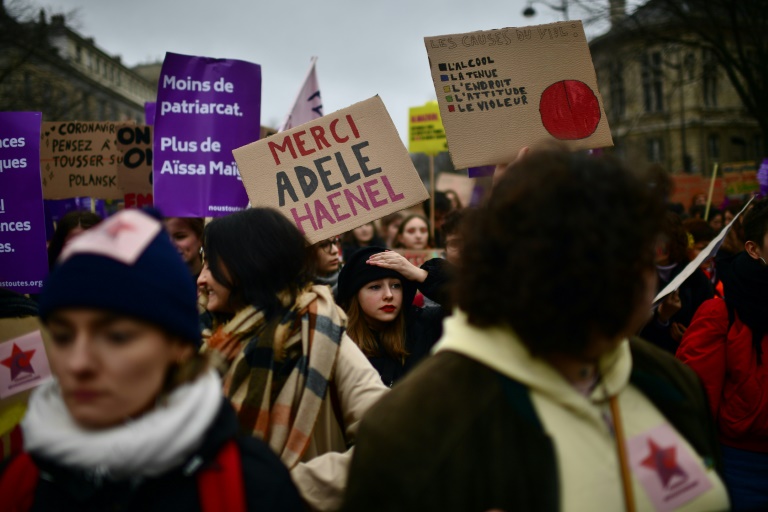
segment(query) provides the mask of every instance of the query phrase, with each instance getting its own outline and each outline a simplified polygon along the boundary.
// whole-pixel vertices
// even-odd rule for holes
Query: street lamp
[[[533,4],[538,3],[545,5],[551,9],[562,13],[565,21],[569,21],[568,8],[568,0],[561,0],[560,6],[551,4],[542,0],[529,0],[527,6],[522,12],[523,16],[529,18],[536,16],[536,11],[533,6]]]

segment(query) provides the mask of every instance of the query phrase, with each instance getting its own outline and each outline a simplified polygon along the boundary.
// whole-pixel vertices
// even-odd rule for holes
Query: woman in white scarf
[[[48,354],[55,379],[34,391],[23,426],[25,453],[9,462],[0,478],[0,502],[14,510],[299,510],[303,507],[286,469],[266,445],[253,439],[239,439],[234,412],[222,396],[220,379],[198,352],[200,342],[194,286],[183,263],[159,221],[138,211],[123,211],[69,244],[43,287],[39,313],[49,332]]]

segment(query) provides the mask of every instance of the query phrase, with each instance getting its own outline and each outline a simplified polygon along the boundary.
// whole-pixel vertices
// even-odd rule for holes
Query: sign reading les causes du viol
[[[430,37],[424,38],[453,166],[463,168],[511,162],[522,147],[546,140],[560,140],[572,149],[587,149],[613,145],[583,27],[579,20],[545,25]]]
[[[251,204],[255,206],[275,207],[295,223],[312,244],[426,200],[428,195],[381,99],[377,96],[311,122],[237,149],[233,151]]]

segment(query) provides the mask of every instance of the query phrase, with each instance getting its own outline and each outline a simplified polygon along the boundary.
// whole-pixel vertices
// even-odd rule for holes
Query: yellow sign
[[[447,151],[447,142],[445,132],[443,127],[438,102],[432,101],[420,107],[414,107],[409,109],[409,153],[421,153],[432,155]]]

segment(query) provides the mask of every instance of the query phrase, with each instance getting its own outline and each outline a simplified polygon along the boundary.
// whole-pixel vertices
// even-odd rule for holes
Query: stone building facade
[[[762,137],[757,122],[749,116],[727,76],[707,51],[677,44],[650,44],[635,32],[622,27],[621,16],[614,11],[614,23],[610,31],[590,42],[590,47],[599,85],[615,144],[612,151],[629,162],[640,165],[658,163],[671,172],[710,175],[715,163],[740,162],[754,162],[762,159],[766,148],[762,148]]]
[[[139,123],[144,123],[144,102],[155,100],[158,85],[122,63],[120,57],[111,55],[97,46],[92,38],[85,38],[69,27],[63,15],[54,15],[48,21],[42,11],[37,21],[19,21],[0,4],[0,110],[41,111],[45,121],[73,120],[92,121],[116,121],[133,120]]]

